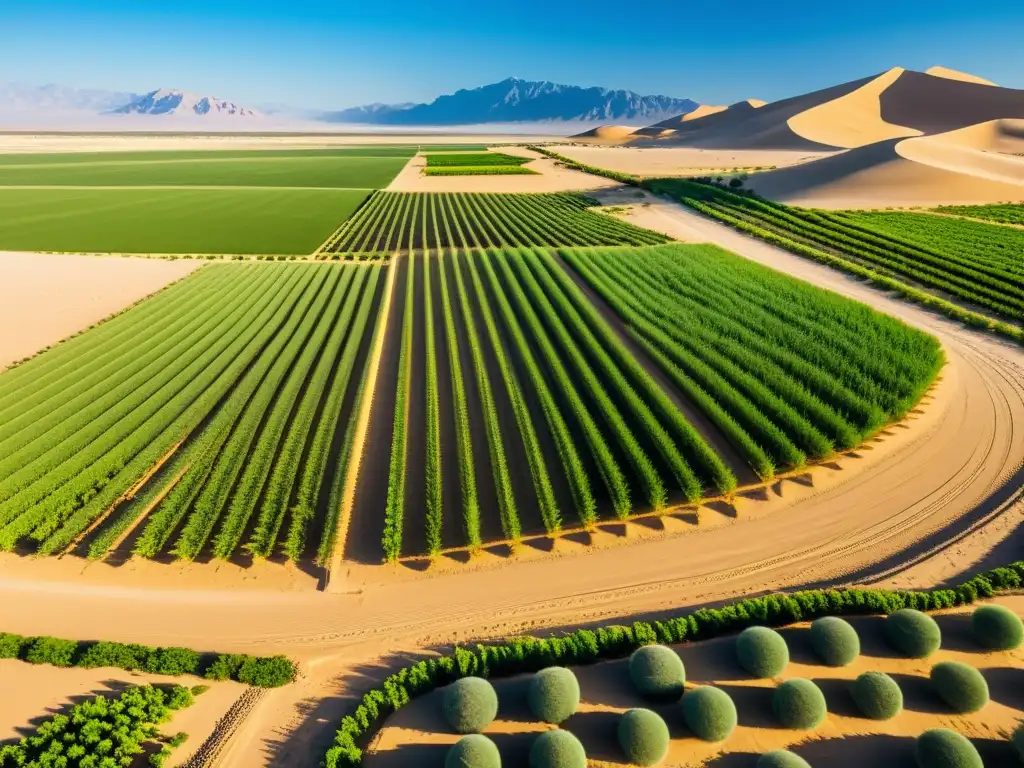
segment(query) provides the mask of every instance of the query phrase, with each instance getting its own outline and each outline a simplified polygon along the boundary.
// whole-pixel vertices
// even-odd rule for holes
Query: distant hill
[[[84,112],[99,113],[115,109],[140,97],[137,93],[113,91],[97,89],[80,89],[54,84],[36,86],[8,83],[0,85],[0,113],[23,112]]]
[[[369,105],[324,114],[321,118],[331,122],[405,126],[460,125],[554,121],[594,122],[603,121],[632,121],[653,122],[696,109],[699,105],[692,100],[660,96],[643,96],[628,90],[612,90],[596,87],[586,88],[543,81],[529,81],[516,78],[509,78],[498,83],[441,96],[428,104]]]
[[[159,89],[135,98],[128,103],[110,110],[110,114],[129,114],[193,116],[241,117],[257,117],[261,113],[229,101],[173,89]]]

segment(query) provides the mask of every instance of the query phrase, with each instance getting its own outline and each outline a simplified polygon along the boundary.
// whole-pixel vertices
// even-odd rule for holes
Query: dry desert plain
[[[412,159],[388,189],[412,192],[584,191],[624,212],[609,214],[683,242],[715,243],[737,255],[875,308],[939,339],[946,361],[935,384],[906,419],[833,459],[703,506],[660,515],[600,524],[591,530],[557,538],[529,537],[518,548],[487,547],[470,559],[455,555],[382,566],[338,557],[323,592],[315,590],[321,575],[275,561],[171,563],[134,558],[117,563],[0,554],[0,630],[25,634],[183,646],[208,651],[287,655],[300,663],[296,682],[263,694],[209,765],[314,765],[331,741],[341,718],[362,694],[394,669],[457,643],[681,614],[684,610],[781,590],[848,584],[927,589],[1024,557],[1018,529],[1024,513],[1024,352],[1009,339],[975,330],[828,267],[741,233],[679,204],[542,158],[531,161],[539,176],[427,178],[418,174],[419,159]],[[198,267],[198,262],[37,255],[3,257],[0,268],[49,289],[48,305],[62,307],[61,325],[35,301],[15,303],[9,360],[58,341]],[[982,714],[960,719],[941,713],[919,687],[906,690],[909,713],[894,724],[872,729],[838,705],[802,752],[815,765],[879,764],[928,726],[947,725],[981,741],[1001,739],[1020,716],[1021,704],[1002,677],[990,676],[994,701]],[[741,167],[807,167],[843,156],[839,146],[755,149],[739,148],[553,147],[578,162],[640,176],[686,175]],[[5,704],[2,726],[16,728],[64,700],[145,677],[104,670],[79,671],[1,662],[4,685],[33,686],[34,696]],[[372,743],[366,766],[442,765],[429,697],[390,719]],[[611,713],[631,705],[616,688],[621,661],[581,672],[584,691],[583,739],[597,765],[621,764],[605,734]],[[756,712],[759,686],[732,679],[721,667],[723,640],[680,648],[692,680],[723,682],[745,712]],[[172,764],[186,760],[237,698],[235,684],[221,682],[168,726],[193,736]],[[739,765],[753,765],[753,753],[802,741],[741,711],[740,729],[727,748]],[[957,634],[955,617],[943,620],[949,640],[941,658],[959,658],[987,670],[1006,667],[1019,678],[1020,655],[978,657]],[[666,766],[705,765],[718,755],[689,738],[674,741]],[[83,274],[95,263],[105,270],[102,306],[61,274]],[[514,718],[496,726],[511,755],[522,755],[526,725]],[[875,667],[897,675],[922,674],[927,667],[879,654]],[[71,139],[18,140],[16,151],[83,148]],[[926,205],[951,181],[945,175],[905,198]],[[876,97],[900,77],[899,73],[858,86]],[[932,168],[949,163],[926,148],[913,159]],[[128,148],[107,137],[83,139],[90,149]],[[159,139],[162,148],[195,147],[190,138]],[[821,676],[796,656],[791,675]],[[831,197],[845,205],[873,194],[869,191]],[[834,194],[815,182],[815,202]],[[826,691],[830,703],[842,693],[834,681]],[[1020,615],[1019,597],[1000,599]],[[972,186],[957,202],[980,199]]]

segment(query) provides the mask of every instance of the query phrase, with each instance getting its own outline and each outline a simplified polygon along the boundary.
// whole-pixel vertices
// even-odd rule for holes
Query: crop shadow
[[[772,703],[775,688],[749,685],[724,684],[717,686],[731,697],[737,709],[739,725],[745,727],[760,728],[774,730],[783,728],[774,715]]]
[[[1008,707],[1019,710],[1024,710],[1024,669],[1009,667],[997,667],[985,669],[981,671],[988,685],[991,699]]]
[[[619,746],[617,738],[617,729],[621,715],[615,712],[603,711],[576,713],[562,724],[562,728],[574,734],[583,745],[589,760],[595,760],[618,765],[628,765]]]
[[[890,673],[890,677],[899,685],[903,695],[904,709],[922,713],[940,715],[953,715],[951,708],[944,704],[935,692],[929,678],[918,675],[899,673]]]
[[[828,768],[864,768],[868,766],[883,766],[887,768],[916,768],[915,749],[915,738],[905,737],[877,734],[808,741],[791,749],[813,766],[828,766]]]

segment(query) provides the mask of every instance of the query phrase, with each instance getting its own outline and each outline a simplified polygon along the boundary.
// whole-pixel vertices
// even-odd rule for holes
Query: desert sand
[[[0,370],[14,362],[31,355],[93,324],[189,274],[203,264],[197,261],[75,256],[0,252]]]
[[[969,611],[957,610],[936,617],[944,634],[944,647],[925,661],[897,657],[882,641],[881,619],[871,617],[850,618],[862,639],[862,655],[848,667],[828,668],[815,658],[806,639],[807,622],[781,630],[791,650],[791,663],[778,679],[753,680],[738,667],[734,654],[734,636],[675,647],[687,670],[688,687],[711,684],[727,692],[737,704],[740,725],[723,744],[706,743],[692,736],[683,724],[678,704],[653,705],[638,695],[629,680],[627,659],[574,668],[583,696],[579,712],[561,726],[582,740],[591,766],[624,765],[615,737],[618,716],[631,707],[647,707],[659,712],[669,726],[672,740],[663,768],[706,766],[753,766],[758,754],[775,749],[791,748],[815,766],[858,768],[867,765],[901,765],[907,756],[913,761],[913,739],[928,728],[952,728],[972,739],[990,765],[1012,764],[1014,752],[1006,737],[1024,714],[1024,651],[986,653],[977,647],[969,634]],[[448,746],[458,740],[440,717],[440,692],[434,691],[394,714],[372,742],[365,768],[398,768],[410,765],[441,768]],[[526,676],[495,681],[500,703],[498,718],[485,732],[497,743],[507,763],[518,765],[538,733],[552,727],[535,721],[525,703]],[[813,679],[823,691],[830,709],[826,722],[809,734],[777,727],[771,711],[771,692],[780,681],[795,678]],[[945,661],[965,662],[981,670],[990,687],[992,700],[981,712],[957,716],[931,692],[928,674],[932,665]],[[877,722],[861,717],[847,691],[849,682],[866,671],[883,671],[897,680],[904,692],[905,711],[891,721]],[[998,600],[1020,614],[1024,611],[1024,598],[1014,597]]]
[[[611,125],[607,126],[601,126],[570,137],[574,141],[588,142],[592,141],[599,144],[619,143],[629,140],[637,131],[637,127],[616,125]]]
[[[533,159],[523,166],[534,171],[534,175],[425,176],[422,171],[427,162],[421,154],[412,158],[386,189],[387,191],[410,192],[544,193],[598,189],[618,186],[618,182],[567,168],[552,159],[522,147],[502,147],[501,152]]]
[[[197,697],[193,706],[175,713],[171,721],[160,725],[161,732],[170,735],[180,732],[188,733],[188,740],[173,752],[167,766],[180,765],[195,753],[214,730],[216,723],[248,687],[231,681],[211,683],[192,677],[174,677],[131,672],[109,668],[87,669],[64,669],[43,665],[35,665],[11,659],[0,659],[0,685],[5,694],[0,697],[0,741],[15,739],[32,730],[37,719],[51,716],[97,695],[116,696],[127,687],[149,684],[179,684],[190,688],[200,684],[209,684],[209,690]]]
[[[940,66],[933,66],[925,71],[925,74],[961,81],[985,85],[996,86],[996,83],[977,76]]]
[[[831,151],[820,152],[799,150],[711,149],[661,146],[645,148],[631,146],[617,147],[565,145],[557,148],[557,152],[581,163],[642,177],[695,176],[727,172],[733,169],[778,168],[805,163],[835,154]]]

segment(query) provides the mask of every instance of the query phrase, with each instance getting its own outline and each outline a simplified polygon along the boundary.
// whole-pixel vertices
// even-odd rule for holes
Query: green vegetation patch
[[[941,630],[933,618],[919,611],[911,609],[902,609],[887,617],[884,626],[885,638],[892,648],[911,658],[926,658],[939,649],[941,645]]]
[[[530,162],[531,158],[511,155],[499,152],[463,153],[452,152],[440,154],[426,154],[426,164],[427,168],[451,166],[465,167],[476,166],[518,166]]]
[[[568,731],[560,730],[550,730],[542,733],[535,740],[529,752],[529,768],[586,768],[587,762],[585,750],[578,738]]]
[[[82,189],[0,189],[0,249],[16,250],[114,253],[190,254],[310,254],[334,232],[339,223],[359,207],[369,191],[285,189]]]
[[[650,645],[639,649],[632,654],[629,663],[629,671],[631,680],[641,694],[654,699],[667,700],[677,699],[682,695],[686,679],[684,665],[678,654],[671,648],[659,645]]]
[[[735,646],[738,661],[742,668],[756,678],[771,678],[781,674],[789,663],[789,651],[785,640],[778,632],[763,626],[753,626],[746,629],[737,637]]]
[[[983,762],[976,748],[967,738],[952,730],[940,728],[926,731],[918,737],[916,745],[916,761],[919,768],[984,768]]]
[[[764,754],[759,757],[755,768],[811,768],[810,764],[802,758],[794,753],[787,750],[776,750]]]
[[[501,768],[501,759],[499,750],[493,741],[487,737],[480,734],[471,734],[465,736],[449,749],[445,761],[445,768]]]
[[[856,705],[865,717],[876,720],[887,720],[899,714],[903,708],[903,697],[901,689],[894,679],[883,673],[870,671],[859,675],[852,685],[851,694]]]
[[[537,175],[536,171],[524,167],[511,165],[497,165],[495,166],[452,166],[426,167],[423,172],[427,176],[461,176],[484,175]]]
[[[825,664],[835,667],[850,665],[860,655],[860,641],[857,633],[853,626],[843,619],[836,617],[824,617],[812,623],[809,632],[810,643],[815,653]]]
[[[777,687],[773,695],[772,708],[780,723],[787,728],[802,730],[813,730],[823,722],[827,714],[826,700],[820,688],[809,679],[795,678],[784,682]]]
[[[638,766],[653,766],[663,761],[668,752],[670,736],[666,723],[657,713],[646,709],[630,709],[620,717],[617,733],[619,743],[628,762]]]
[[[481,732],[496,718],[498,707],[498,698],[493,686],[485,679],[473,677],[467,677],[456,681],[444,691],[442,701],[442,710],[446,721],[455,732],[464,734]]]
[[[682,702],[683,715],[687,726],[698,738],[711,742],[720,742],[728,738],[735,729],[738,721],[737,709],[731,697],[721,689],[710,686],[701,686],[685,692]]]
[[[933,209],[938,212],[956,216],[978,219],[1004,224],[1024,225],[1024,204],[994,204],[990,205],[943,206]]]
[[[1003,606],[995,605],[985,605],[977,607],[972,616],[972,630],[976,641],[984,648],[1001,651],[1013,650],[1021,646],[1024,641],[1024,622],[1014,612]]]
[[[550,667],[535,674],[530,681],[527,694],[528,703],[531,711],[539,720],[553,724],[559,724],[566,720],[576,712],[580,699],[580,687],[575,674],[570,670],[563,667]]]
[[[964,663],[952,661],[946,661],[934,665],[930,674],[932,684],[939,697],[958,713],[967,714],[981,710],[989,702],[989,690],[986,680],[976,668]]]

